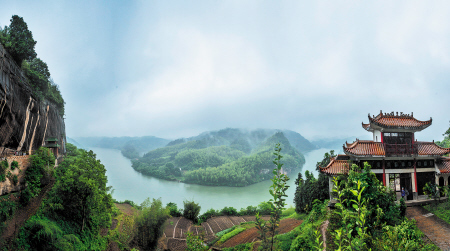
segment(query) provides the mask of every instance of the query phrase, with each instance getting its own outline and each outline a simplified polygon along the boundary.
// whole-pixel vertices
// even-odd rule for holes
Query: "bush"
[[[258,211],[260,215],[270,215],[272,211],[272,207],[270,203],[266,202],[261,202],[258,206]]]
[[[14,160],[13,162],[12,160],[11,166],[11,170],[16,170],[14,169],[18,168],[19,164],[18,162]]]
[[[257,211],[258,213],[257,207],[253,206],[247,206],[247,208],[241,208],[239,212],[239,215],[243,216],[246,215],[256,215]]]
[[[171,202],[167,204],[166,207],[167,208],[169,209],[169,212],[172,217],[180,217],[182,214],[182,212],[178,209],[176,204]]]
[[[210,218],[211,218],[215,216],[219,216],[220,214],[219,212],[211,208],[212,209],[210,209],[199,217],[199,223],[205,222],[206,221]]]
[[[4,160],[0,162],[0,175],[4,175],[5,174],[7,169],[9,168],[9,164],[8,164],[7,160]]]
[[[13,176],[12,180],[14,185],[17,185],[18,181],[18,176],[17,175],[13,175]]]
[[[230,216],[234,216],[238,215],[238,213],[236,209],[232,207],[225,207],[220,211],[221,215]]]
[[[184,203],[184,207],[183,216],[184,217],[187,219],[192,220],[194,223],[197,222],[199,213],[200,213],[201,208],[198,203],[196,203],[193,201],[187,201],[187,200],[182,203]]]

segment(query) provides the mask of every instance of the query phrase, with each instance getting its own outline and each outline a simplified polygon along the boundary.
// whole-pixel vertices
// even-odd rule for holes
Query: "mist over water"
[[[97,155],[97,157],[106,168],[106,174],[108,178],[108,186],[112,186],[114,190],[112,197],[119,201],[131,200],[139,204],[143,202],[147,197],[154,198],[161,198],[163,203],[175,202],[182,209],[184,200],[193,200],[201,206],[202,213],[211,208],[217,209],[221,209],[226,206],[230,206],[238,209],[251,205],[256,207],[260,202],[270,200],[270,195],[268,191],[272,182],[270,180],[262,182],[245,187],[224,187],[204,186],[193,184],[187,184],[163,180],[143,175],[135,171],[131,165],[131,161],[123,156],[119,150],[100,148],[91,148]],[[315,168],[316,162],[322,160],[324,153],[331,149],[321,148],[305,154],[306,163],[301,171],[304,175],[305,169],[313,172],[316,178],[318,174]],[[290,176],[288,183],[290,187],[287,191],[287,204],[294,206],[293,201],[295,190],[295,182],[297,174]]]

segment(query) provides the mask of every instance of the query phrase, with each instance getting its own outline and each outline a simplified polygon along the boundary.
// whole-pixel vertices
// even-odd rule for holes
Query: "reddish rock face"
[[[65,153],[65,127],[64,120],[54,105],[46,100],[40,101],[33,95],[28,82],[20,68],[14,62],[4,48],[0,45],[0,156],[6,148],[15,151],[27,152],[27,154],[45,144],[45,140],[50,137],[57,138],[60,146],[59,153]]]

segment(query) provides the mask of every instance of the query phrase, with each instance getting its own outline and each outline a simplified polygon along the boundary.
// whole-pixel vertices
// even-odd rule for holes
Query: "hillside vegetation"
[[[168,143],[166,147],[156,149],[147,153],[141,158],[132,160],[132,165],[135,170],[144,174],[164,179],[180,181],[205,185],[244,186],[270,179],[272,175],[270,171],[273,167],[273,146],[279,142],[285,154],[284,158],[285,164],[283,172],[290,173],[301,168],[305,161],[299,149],[306,149],[311,150],[315,147],[299,134],[291,131],[262,130],[246,131],[228,128],[220,131],[202,133],[198,136],[186,139],[179,139]],[[297,147],[292,146],[292,141]],[[290,140],[285,134],[289,134]]]

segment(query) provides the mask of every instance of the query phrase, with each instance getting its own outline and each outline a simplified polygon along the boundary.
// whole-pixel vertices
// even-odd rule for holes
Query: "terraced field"
[[[256,241],[259,235],[257,229],[253,227],[242,232],[231,238],[222,245],[221,247],[232,247],[237,245]],[[280,222],[280,225],[278,229],[280,235],[281,234],[286,233],[291,231],[292,230],[299,225],[304,221],[292,219],[285,219]]]
[[[162,249],[176,251],[186,249],[186,236],[187,232],[191,232],[196,236],[200,235],[207,242],[214,240],[217,233],[224,230],[245,222],[255,221],[255,216],[221,216],[219,217],[214,217],[209,219],[200,226],[195,226],[191,221],[181,217],[174,217],[167,220],[163,236],[159,242],[159,247]],[[239,244],[251,242],[257,240],[258,234],[256,228],[253,227],[233,237],[224,243],[221,247],[231,247]],[[302,223],[302,221],[291,219],[281,220],[279,231],[281,233],[285,233],[290,231]],[[268,220],[270,216],[263,216],[263,220]]]

